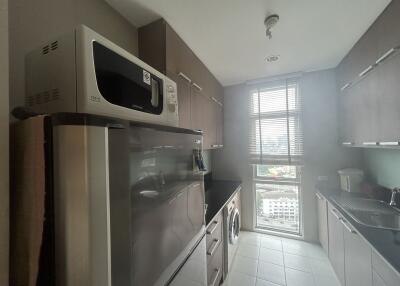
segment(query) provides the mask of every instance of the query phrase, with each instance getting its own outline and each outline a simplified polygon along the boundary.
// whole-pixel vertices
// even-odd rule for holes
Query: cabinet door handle
[[[337,213],[336,209],[332,209],[334,208],[330,209],[331,213],[333,214],[333,216],[339,220],[341,220],[341,218]]]
[[[222,107],[224,105],[214,97],[212,95],[211,99],[216,103]]]
[[[210,248],[211,249],[207,251],[207,255],[212,256],[214,255],[214,253],[219,245],[220,241],[220,239],[215,239],[214,238],[213,243]]]
[[[387,59],[393,54],[400,49],[400,47],[395,47],[397,48],[392,48],[389,50],[376,61],[376,65],[377,65],[383,62]]]
[[[211,227],[213,228],[207,230],[206,233],[210,235],[213,234],[213,233],[217,228],[219,225],[219,221],[213,221],[214,227]]]
[[[202,87],[201,87],[197,84],[193,82],[192,85],[193,86],[200,91],[202,91]]]
[[[209,286],[215,286],[217,282],[217,277],[218,279],[221,270],[219,267],[218,269],[214,269],[214,275],[212,279],[211,280],[211,284],[210,282]]]
[[[363,142],[363,145],[368,146],[375,146],[380,144],[377,142]]]
[[[352,84],[353,83],[346,83],[341,89],[342,92],[346,89],[350,87]]]
[[[374,65],[371,65],[368,67],[359,74],[359,77],[362,77],[366,75],[374,69]]]
[[[181,72],[179,72],[178,75],[179,76],[181,77],[185,80],[190,83],[192,82],[190,78],[183,73]]]
[[[394,142],[379,142],[379,145],[384,146],[399,146],[400,144],[400,143],[398,140],[397,142],[393,141]]]
[[[347,231],[348,231],[353,234],[357,234],[357,232],[351,228],[343,218],[340,219],[340,220],[343,225]]]

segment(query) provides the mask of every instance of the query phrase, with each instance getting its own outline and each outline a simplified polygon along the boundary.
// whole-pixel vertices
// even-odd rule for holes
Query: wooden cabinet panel
[[[348,225],[344,229],[344,236],[345,258],[345,268],[346,286],[357,286],[361,285],[366,286],[372,286],[372,275],[371,252],[371,248],[363,240],[352,228],[348,223],[344,221]]]
[[[389,50],[400,46],[400,34],[395,32],[393,28],[400,24],[400,1],[392,1],[375,22],[360,39],[336,69],[338,89],[340,96],[340,142],[353,142],[357,145],[362,146],[364,142],[396,142],[400,140],[400,115],[398,111],[400,104],[398,93],[400,86],[398,75],[400,71],[400,56],[398,55],[392,57],[377,66],[375,64],[377,60]],[[371,65],[375,65],[373,71],[360,80],[359,74]],[[339,89],[350,81],[354,85],[343,92]]]
[[[207,99],[203,96],[201,92],[194,87],[192,85],[191,90],[191,113],[192,129],[199,130],[203,131],[203,134],[205,131],[204,120],[204,109],[206,108],[207,104]]]
[[[138,38],[140,39],[138,44],[139,48],[139,56],[141,60],[142,60],[157,70],[165,74],[166,74],[166,55],[165,51],[166,47],[166,37],[165,32],[166,26],[163,20],[159,20],[139,28],[138,31]]]
[[[377,20],[375,24],[373,24],[377,26],[379,36],[378,41],[378,52],[380,56],[386,53],[389,49],[400,46],[400,34],[396,31],[395,27],[399,27],[400,23],[399,10],[400,12],[400,1],[396,0],[392,1]]]
[[[344,270],[345,265],[344,246],[343,227],[338,217],[339,217],[337,210],[330,204],[328,204],[328,221],[329,243],[329,258],[334,269],[341,283],[341,285],[345,285],[345,268]]]
[[[205,133],[206,135],[204,139],[204,149],[212,149],[217,147],[216,144],[216,104],[209,98],[207,98],[206,102],[206,106],[204,110],[204,119]]]
[[[218,121],[223,119],[220,110],[215,107],[215,102],[211,100],[214,98],[222,102],[223,94],[223,87],[207,68],[165,20],[161,19],[139,29],[139,54],[142,59],[149,64],[164,73],[177,83],[178,93],[179,125],[184,128],[197,129],[204,131],[203,144],[204,149],[211,149],[222,144],[223,123]]]
[[[194,72],[197,63],[195,55],[179,36],[178,36],[168,24],[166,24],[166,52],[166,68],[169,72],[177,74],[182,73],[186,76],[193,82],[195,81]]]
[[[323,248],[328,255],[329,252],[329,247],[328,226],[328,220],[327,205],[327,200],[317,193],[317,201],[318,223],[318,234],[320,243]]]
[[[400,71],[400,55],[397,55],[386,62],[377,70],[376,74],[378,79],[377,80],[379,84],[378,103],[378,112],[380,116],[380,130],[378,140],[384,142],[400,141],[400,114],[399,110],[400,104],[400,95],[399,97],[400,83],[399,77]]]
[[[223,106],[217,105],[216,124],[216,130],[217,132],[216,137],[216,141],[219,146],[219,147],[223,147],[224,143],[223,136],[224,138],[223,131],[223,127],[224,115]]]

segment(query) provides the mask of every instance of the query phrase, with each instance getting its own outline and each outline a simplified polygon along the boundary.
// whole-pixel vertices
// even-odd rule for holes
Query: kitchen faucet
[[[396,194],[400,193],[400,189],[396,187],[392,189],[391,199],[389,205],[392,206],[396,206],[396,200],[395,202],[396,197]]]

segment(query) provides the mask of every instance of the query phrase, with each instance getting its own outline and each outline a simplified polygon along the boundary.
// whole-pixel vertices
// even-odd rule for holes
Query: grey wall
[[[317,227],[315,197],[315,186],[318,176],[328,176],[333,182],[337,181],[336,170],[344,167],[357,166],[361,165],[362,157],[359,150],[342,148],[338,143],[337,110],[337,95],[335,74],[333,70],[328,70],[303,74],[300,84],[303,101],[303,113],[305,165],[303,169],[302,182],[303,219],[304,239],[312,241],[317,240]],[[247,97],[249,87],[243,84],[225,88],[224,105],[224,150],[213,152],[213,173],[215,178],[224,179],[240,179],[243,183],[242,202],[242,217],[243,227],[247,229],[253,229],[253,194],[251,180],[252,172],[247,160],[248,108]]]
[[[337,170],[346,167],[359,167],[362,163],[362,154],[359,149],[347,148],[341,147],[338,143],[338,115],[337,111],[338,97],[335,74],[334,70],[323,71],[308,73],[303,76],[301,82],[301,92],[303,100],[304,151],[305,157],[305,165],[302,178],[303,204],[304,238],[307,240],[317,240],[317,227],[315,197],[315,191],[314,187],[317,180],[318,176],[327,176],[336,183],[337,181]]]
[[[33,1],[27,0],[12,0],[10,4],[10,83],[10,108],[24,104],[24,58],[26,53],[59,36],[65,33],[71,32],[76,25],[81,24],[85,24],[128,51],[136,55],[138,54],[138,50],[137,29],[116,12],[103,0],[37,0]]]
[[[9,237],[9,187],[8,182],[9,178],[8,163],[9,165],[8,157],[9,151],[8,147],[9,141],[9,125],[8,121],[9,97],[9,88],[8,51],[8,0],[0,0],[0,285],[8,285],[8,261],[9,257],[8,253]]]

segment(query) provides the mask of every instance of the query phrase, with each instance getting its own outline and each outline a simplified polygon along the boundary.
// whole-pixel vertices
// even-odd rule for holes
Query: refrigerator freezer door
[[[188,256],[200,239],[204,231],[204,185],[202,173],[193,167],[194,152],[201,149],[201,135],[188,134],[153,128],[144,128],[139,126],[131,125],[125,129],[109,129],[109,136],[111,233],[112,265],[112,285],[165,285]]]

